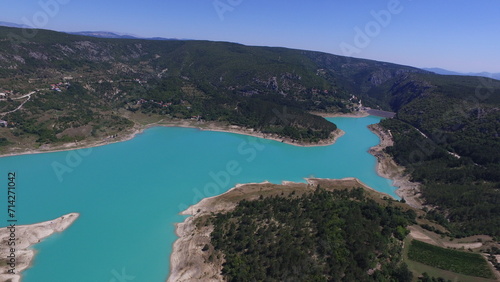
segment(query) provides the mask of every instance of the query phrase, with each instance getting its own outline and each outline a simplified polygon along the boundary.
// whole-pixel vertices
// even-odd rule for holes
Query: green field
[[[470,253],[438,247],[419,241],[413,240],[410,245],[408,256],[409,259],[428,265],[453,272],[472,276],[488,278],[494,278],[493,274],[487,264],[486,260],[481,255],[474,253]]]

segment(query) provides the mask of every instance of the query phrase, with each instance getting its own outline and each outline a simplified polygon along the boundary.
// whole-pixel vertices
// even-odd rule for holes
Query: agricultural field
[[[412,240],[409,246],[408,257],[411,260],[441,269],[470,276],[481,277],[489,279],[493,279],[495,278],[486,261],[482,256],[476,253],[471,253],[443,248],[435,246],[416,240]]]

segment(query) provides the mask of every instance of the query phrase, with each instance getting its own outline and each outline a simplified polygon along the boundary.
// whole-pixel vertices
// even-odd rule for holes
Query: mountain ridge
[[[492,78],[498,80],[500,80],[500,73],[482,72],[470,72],[466,73],[451,71],[441,68],[421,68],[424,70],[443,75],[452,75],[473,76],[479,76],[488,78]]]
[[[166,38],[162,37],[144,37],[127,34],[121,34],[116,32],[102,31],[82,31],[72,32],[58,31],[52,30],[50,31],[61,32],[66,33],[74,35],[91,36],[90,37],[117,39],[135,39],[158,40],[191,40],[189,39]],[[33,27],[29,26],[25,24],[16,24],[18,23],[0,21],[0,26],[6,27],[26,29],[36,29]]]
[[[24,24],[20,24],[9,22],[0,21],[0,26],[8,27],[19,28],[33,28],[29,26]]]
[[[127,34],[121,34],[116,32],[108,31],[79,31],[75,32],[55,31],[58,32],[62,32],[74,35],[79,35],[95,37],[99,38],[122,39],[135,39],[158,40],[194,40],[192,39],[186,39],[158,37],[146,37]],[[451,71],[443,68],[434,67],[430,68],[420,68],[420,69],[438,74],[445,75],[452,75],[475,76],[480,76],[500,80],[500,73],[482,72],[459,72]],[[0,26],[19,28],[25,28],[29,29],[34,28],[24,24],[20,24],[9,22],[0,22]]]
[[[142,37],[131,35],[115,33],[116,32],[98,31],[82,31],[80,32],[66,32],[66,33],[74,35],[78,35],[94,37],[100,38],[121,39],[136,39],[155,40],[190,40],[188,39],[164,38],[162,37]]]

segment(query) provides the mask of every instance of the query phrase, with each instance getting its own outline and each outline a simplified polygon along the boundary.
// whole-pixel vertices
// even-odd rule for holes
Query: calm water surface
[[[130,141],[84,150],[0,158],[0,175],[4,175],[5,186],[7,171],[17,172],[17,218],[21,224],[29,224],[53,219],[71,212],[81,213],[80,218],[66,231],[51,237],[36,246],[37,254],[33,267],[23,273],[25,282],[57,281],[165,281],[169,272],[169,259],[175,239],[174,223],[184,220],[177,213],[205,197],[219,194],[240,183],[269,181],[277,184],[284,180],[302,182],[307,177],[332,178],[356,177],[377,190],[395,196],[391,181],[378,176],[375,171],[376,159],[366,151],[380,141],[366,126],[381,121],[378,117],[370,116],[365,118],[331,118],[346,134],[332,146],[316,147],[297,147],[273,141],[229,133],[211,132],[185,128],[151,128]],[[6,226],[6,214],[2,211],[0,226]]]

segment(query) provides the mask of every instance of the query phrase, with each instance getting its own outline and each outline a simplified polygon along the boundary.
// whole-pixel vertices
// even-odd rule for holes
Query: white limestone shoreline
[[[24,225],[18,226],[14,224],[8,227],[0,228],[0,281],[20,282],[21,278],[21,273],[25,270],[30,267],[36,253],[35,249],[29,248],[46,238],[57,232],[61,232],[65,230],[79,217],[79,213],[71,213],[56,219],[44,222],[28,225]],[[15,237],[15,241],[10,239]]]

